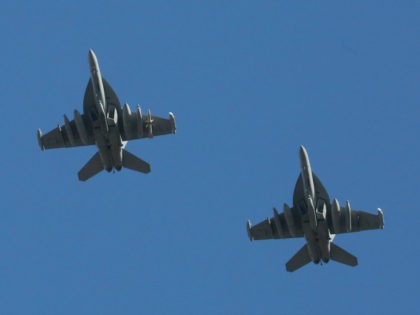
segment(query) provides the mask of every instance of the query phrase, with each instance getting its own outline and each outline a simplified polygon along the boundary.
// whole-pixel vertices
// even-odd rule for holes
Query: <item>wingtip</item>
[[[384,228],[384,219],[383,212],[381,208],[378,208],[377,211],[378,211],[379,223],[379,228],[382,229]]]
[[[247,233],[250,241],[252,242],[254,239],[251,232],[251,226],[252,228],[251,222],[249,219],[246,224],[247,229]]]
[[[171,123],[171,131],[174,135],[176,132],[176,125],[175,114],[174,116],[173,112],[169,112],[169,119]]]
[[[41,129],[38,129],[37,131],[37,135],[38,143],[42,151],[46,150],[45,149],[45,146],[43,144],[42,137],[43,135]]]

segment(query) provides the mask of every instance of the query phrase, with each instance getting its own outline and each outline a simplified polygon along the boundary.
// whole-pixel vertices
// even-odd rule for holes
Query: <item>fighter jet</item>
[[[250,240],[279,239],[305,237],[307,243],[286,263],[286,271],[293,272],[312,261],[316,264],[322,262],[326,263],[331,259],[350,266],[354,266],[358,264],[357,258],[338,246],[331,242],[336,234],[355,232],[372,229],[383,229],[384,225],[383,211],[378,208],[377,215],[357,210],[352,210],[348,201],[345,206],[341,206],[336,198],[330,203],[329,195],[318,177],[312,172],[307,152],[302,145],[300,149],[301,173],[295,186],[293,197],[293,208],[284,203],[283,213],[279,214],[278,210],[274,207],[274,216],[265,220],[253,227],[248,219],[247,229]]]
[[[150,165],[144,161],[125,150],[126,143],[130,140],[175,133],[176,127],[174,114],[169,112],[169,120],[152,115],[150,110],[144,116],[138,104],[136,112],[132,112],[127,102],[122,109],[116,94],[108,82],[102,77],[95,53],[90,49],[89,54],[90,78],[85,91],[83,105],[83,115],[76,110],[74,112],[74,119],[70,121],[68,117],[64,114],[64,124],[43,135],[39,128],[37,134],[39,144],[42,150],[56,148],[96,145],[99,150],[78,173],[79,180],[85,181],[103,170],[110,172],[114,169],[118,171],[123,167],[144,173],[150,173]]]

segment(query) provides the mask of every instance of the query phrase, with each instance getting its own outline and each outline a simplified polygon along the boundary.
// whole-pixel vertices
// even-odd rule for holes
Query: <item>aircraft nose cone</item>
[[[306,159],[307,155],[307,152],[304,146],[302,144],[299,149],[299,153],[301,158],[305,157]]]
[[[90,63],[91,67],[96,66],[97,62],[97,59],[95,54],[93,50],[91,48],[89,51],[89,65]]]
[[[299,155],[301,163],[301,166],[307,168],[309,163],[309,160],[307,152],[304,146],[302,144],[299,149]]]

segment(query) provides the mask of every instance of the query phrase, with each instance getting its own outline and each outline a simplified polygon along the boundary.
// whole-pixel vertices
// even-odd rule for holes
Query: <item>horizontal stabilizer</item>
[[[124,149],[123,148],[123,152],[122,163],[123,167],[143,173],[148,173],[151,171],[150,166],[148,163],[130,153]]]
[[[292,272],[311,262],[311,259],[309,255],[308,249],[306,244],[287,262],[286,266],[286,270],[290,272]]]
[[[330,258],[335,261],[351,266],[356,266],[358,263],[357,257],[354,256],[349,253],[340,247],[334,244],[335,243],[330,243],[331,248],[330,249]]]
[[[80,181],[85,181],[92,177],[103,170],[103,164],[98,151],[85,165],[78,173],[78,177]]]

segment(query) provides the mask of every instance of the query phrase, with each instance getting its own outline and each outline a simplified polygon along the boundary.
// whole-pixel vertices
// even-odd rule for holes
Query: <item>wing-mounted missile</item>
[[[334,233],[337,233],[340,229],[340,207],[339,203],[337,199],[334,199],[331,205],[332,211],[331,216],[332,214],[332,220]]]
[[[131,114],[132,116],[131,110],[128,103],[125,103],[124,107],[123,108],[123,126],[124,132],[127,138],[130,136],[132,131],[131,126]]]
[[[344,211],[346,231],[349,232],[352,230],[351,212],[351,209],[349,201],[347,199],[345,209]]]
[[[286,204],[284,204],[283,209],[285,218],[290,235],[294,237],[296,235],[296,231],[295,226],[293,215],[291,208]]]
[[[137,113],[136,111],[137,119],[137,126],[138,136],[141,137],[143,136],[143,122],[142,111],[139,103],[137,106]]]
[[[378,211],[379,224],[379,228],[382,229],[384,228],[384,221],[383,212],[380,207],[379,209],[378,207],[377,211]]]
[[[169,112],[169,118],[171,125],[171,131],[174,135],[176,132],[176,123],[174,114],[171,112]]]
[[[247,233],[250,240],[251,241],[255,240],[254,239],[251,232],[251,226],[252,228],[251,222],[252,221],[248,220],[246,225],[247,229]]]
[[[83,120],[83,119],[80,114],[76,109],[74,112],[74,119],[77,130],[82,143],[85,145],[88,143],[88,138],[85,126]]]
[[[42,151],[46,150],[45,149],[45,146],[43,144],[42,137],[43,135],[41,129],[38,129],[37,131],[37,135],[38,143]]]
[[[74,138],[72,130],[69,119],[68,118],[66,115],[64,115],[65,129],[67,136],[68,139],[71,146],[74,146],[75,144]]]
[[[282,227],[279,214],[277,209],[275,208],[273,208],[274,216],[274,222],[280,237],[282,237],[284,236],[284,232]]]
[[[153,136],[153,121],[151,111],[149,108],[146,122],[147,136],[150,138],[154,137]]]

